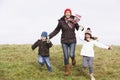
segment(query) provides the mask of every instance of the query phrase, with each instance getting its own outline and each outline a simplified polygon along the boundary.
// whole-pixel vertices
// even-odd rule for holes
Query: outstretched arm
[[[99,47],[102,48],[106,49],[110,49],[112,48],[108,46],[101,43],[97,41],[94,41],[94,44]]]
[[[32,45],[31,49],[32,48],[33,51],[38,45],[38,41],[37,41]]]
[[[56,35],[57,34],[58,34],[61,28],[60,21],[57,26],[53,32],[49,34],[49,39],[50,39]]]

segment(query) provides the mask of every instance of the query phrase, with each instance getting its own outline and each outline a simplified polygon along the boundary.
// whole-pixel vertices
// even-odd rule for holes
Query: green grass
[[[87,75],[83,76],[82,74],[81,67],[82,58],[80,55],[80,51],[81,47],[79,44],[76,48],[76,56],[77,64],[74,66],[71,65],[71,75],[69,76],[64,76],[64,70],[63,59],[63,55],[62,50],[60,45],[55,45],[51,48],[50,53],[51,51],[50,58],[53,70],[52,74],[48,72],[46,67],[45,65],[44,69],[40,69],[40,65],[38,64],[38,60],[37,49],[34,51],[31,50],[31,45],[0,45],[0,80],[89,80],[89,76]],[[113,46],[113,50],[108,50],[102,49],[95,47],[95,51],[94,66],[94,71],[96,79],[97,80],[120,80],[120,46]],[[71,59],[70,62],[71,64]],[[87,70],[86,72],[88,72]]]

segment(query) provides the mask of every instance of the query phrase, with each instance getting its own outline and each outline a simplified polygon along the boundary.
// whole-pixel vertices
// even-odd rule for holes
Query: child
[[[47,38],[47,32],[42,32],[41,37],[41,39],[35,42],[32,46],[32,50],[33,50],[37,47],[39,47],[38,52],[38,61],[42,68],[44,66],[44,62],[45,63],[49,72],[52,72],[52,69],[49,58],[49,48],[53,47],[52,46],[52,44]]]
[[[83,70],[88,66],[89,67],[89,71],[91,79],[91,80],[95,80],[94,76],[93,75],[93,68],[94,54],[94,48],[93,50],[94,45],[95,45],[102,48],[108,49],[108,50],[112,48],[109,46],[103,45],[105,44],[100,43],[97,41],[92,39],[92,37],[91,33],[86,32],[83,34],[83,31],[79,30],[79,35],[80,39],[82,35],[81,34],[85,35],[84,36],[84,43],[81,50],[81,54],[83,58],[82,57],[82,62]],[[81,36],[80,36],[80,35],[81,35]]]

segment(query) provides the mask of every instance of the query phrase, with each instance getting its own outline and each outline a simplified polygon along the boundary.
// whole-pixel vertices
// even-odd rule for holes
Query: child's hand
[[[109,46],[108,50],[112,50],[112,48],[113,47]]]
[[[48,36],[47,41],[47,43],[50,43],[50,40]]]

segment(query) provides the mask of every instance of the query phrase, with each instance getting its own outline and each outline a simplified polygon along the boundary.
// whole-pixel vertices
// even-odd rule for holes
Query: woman
[[[74,18],[76,17],[72,15],[72,11],[70,9],[66,9],[64,12],[64,16],[60,19],[57,26],[53,32],[49,34],[49,39],[53,38],[54,36],[60,32],[60,30],[62,30],[61,41],[63,51],[64,57],[65,72],[65,76],[66,76],[70,75],[70,71],[69,60],[69,56],[70,56],[72,61],[72,65],[75,65],[76,64],[75,55],[76,40],[75,29],[78,30],[79,28],[79,26],[77,22],[75,22]],[[67,50],[69,49],[70,51]],[[70,52],[70,55],[69,53]]]

